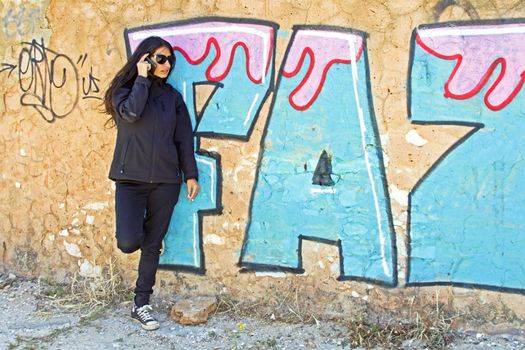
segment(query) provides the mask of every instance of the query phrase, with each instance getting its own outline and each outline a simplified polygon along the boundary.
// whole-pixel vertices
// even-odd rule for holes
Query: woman
[[[104,101],[105,109],[117,127],[117,139],[109,176],[116,184],[115,201],[117,246],[123,253],[132,253],[140,249],[141,253],[136,284],[134,303],[131,312],[131,318],[139,322],[145,330],[154,330],[159,328],[159,322],[150,314],[151,308],[149,301],[155,281],[161,247],[174,207],[178,200],[182,178],[186,182],[189,201],[193,201],[199,192],[198,173],[194,152],[194,143],[191,123],[186,106],[180,93],[165,82],[174,64],[173,49],[168,42],[158,37],[149,37],[140,43],[133,54],[112,81],[105,95]]]

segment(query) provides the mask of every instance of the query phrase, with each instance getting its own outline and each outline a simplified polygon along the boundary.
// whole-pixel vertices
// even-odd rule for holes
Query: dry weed
[[[348,345],[363,347],[370,349],[378,346],[391,349],[403,349],[404,343],[416,341],[421,342],[427,349],[436,350],[445,350],[455,337],[455,332],[452,327],[452,323],[461,315],[455,314],[445,307],[439,301],[439,294],[435,293],[435,306],[430,305],[426,307],[430,311],[428,313],[418,312],[414,312],[411,305],[409,319],[407,320],[392,322],[373,322],[362,320],[355,320],[348,323],[349,338]],[[395,315],[390,317],[390,319],[396,319]]]
[[[397,349],[402,349],[402,346],[405,341],[420,341],[429,349],[446,349],[454,338],[454,333],[449,325],[451,320],[441,316],[436,318],[432,317],[422,317],[418,314],[415,321],[409,322],[401,322],[382,324],[363,321],[353,321],[348,324],[349,336],[349,345],[370,348],[380,346],[384,348]]]
[[[376,315],[378,319],[387,319],[391,321],[369,321],[374,316],[370,314],[364,314],[359,318],[350,322],[341,320],[348,327],[348,335],[343,343],[343,349],[345,346],[370,348],[379,347],[398,350],[415,342],[421,342],[425,348],[432,350],[445,350],[455,337],[455,333],[451,325],[459,315],[455,315],[447,308],[439,302],[439,295],[436,294],[434,305],[422,304],[418,310],[428,310],[428,312],[414,311],[410,307],[410,315],[401,321],[399,315],[387,315],[383,313]],[[228,295],[222,295],[219,300],[219,304],[216,313],[225,314],[241,317],[249,316],[275,320],[291,323],[319,323],[318,319],[311,310],[315,306],[301,292],[301,286],[291,283],[278,291],[269,290],[267,295],[262,299],[250,302],[246,301],[235,301]]]
[[[120,272],[114,263],[114,259],[111,256],[107,264],[102,270],[101,274],[95,277],[83,277],[76,274],[69,286],[61,286],[49,280],[39,280],[39,286],[40,294],[44,296],[50,301],[46,305],[53,308],[61,308],[71,310],[80,313],[82,318],[91,318],[99,314],[109,305],[129,297],[130,293],[129,288],[125,287]],[[41,313],[46,313],[45,308]]]
[[[268,320],[278,320],[290,323],[318,323],[318,320],[312,311],[309,299],[305,298],[301,292],[301,286],[292,282],[282,290],[276,291],[270,290],[263,298],[256,301],[235,301],[228,295],[220,295],[216,313],[221,314],[227,313],[239,316],[253,316]]]

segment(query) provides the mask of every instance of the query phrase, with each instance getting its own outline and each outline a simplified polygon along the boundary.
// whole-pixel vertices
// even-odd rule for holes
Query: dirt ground
[[[233,313],[213,314],[206,324],[197,326],[181,326],[169,318],[170,301],[157,299],[153,303],[161,324],[161,329],[151,332],[145,331],[128,318],[130,302],[126,301],[106,308],[102,311],[85,318],[77,312],[64,307],[49,307],[52,299],[42,294],[42,288],[38,281],[25,279],[11,275],[10,281],[5,274],[0,277],[0,303],[2,310],[0,314],[0,349],[111,349],[138,348],[210,350],[224,349],[361,349],[351,346],[352,335],[343,323],[320,321],[316,324],[292,324],[252,317],[241,317]],[[446,348],[466,350],[505,349],[525,349],[525,330],[514,328],[488,335],[474,331],[457,331],[452,343]],[[425,349],[425,345],[416,340],[406,340],[401,346],[389,347],[397,349]]]

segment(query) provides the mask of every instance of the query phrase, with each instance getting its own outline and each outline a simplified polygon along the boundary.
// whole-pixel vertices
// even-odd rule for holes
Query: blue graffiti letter
[[[472,131],[453,146],[416,185],[410,194],[410,256],[408,282],[412,284],[452,284],[517,289],[525,288],[525,262],[523,255],[525,236],[525,216],[522,212],[525,205],[525,164],[520,148],[524,143],[525,127],[522,119],[524,107],[523,98],[515,98],[522,86],[525,74],[525,23],[431,27],[423,27],[416,30],[412,44],[413,55],[410,79],[411,91],[409,107],[413,123],[428,124],[451,124],[473,126]]]
[[[361,279],[389,285],[396,285],[395,239],[387,196],[380,143],[378,138],[368,84],[366,48],[363,34],[346,30],[309,27],[296,27],[285,57],[271,114],[267,127],[251,206],[250,219],[240,260],[242,266],[256,269],[277,267],[302,272],[301,251],[302,238],[338,245],[340,254],[340,279]]]

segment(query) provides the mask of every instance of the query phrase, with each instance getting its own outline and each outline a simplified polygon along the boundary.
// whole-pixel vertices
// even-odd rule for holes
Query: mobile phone
[[[146,61],[150,64],[151,68],[148,72],[148,74],[153,74],[153,72],[156,68],[157,67],[157,63],[155,62],[154,61],[149,55],[147,58],[146,56]]]

